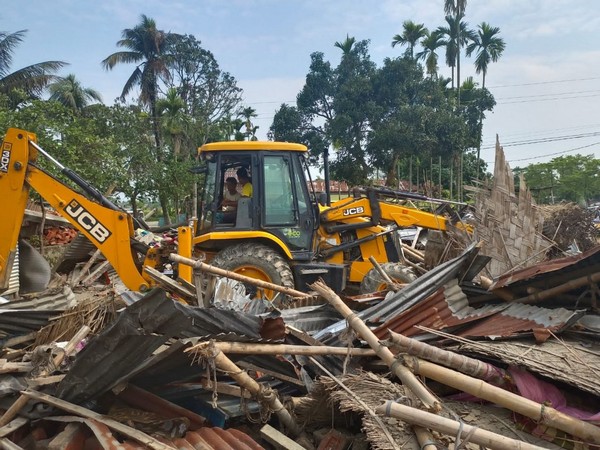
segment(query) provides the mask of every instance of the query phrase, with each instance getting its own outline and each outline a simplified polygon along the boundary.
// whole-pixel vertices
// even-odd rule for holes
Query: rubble
[[[54,277],[45,291],[6,299],[0,311],[0,448],[89,448],[346,449],[523,448],[600,448],[600,345],[597,295],[600,269],[600,246],[591,246],[569,255],[557,225],[550,240],[541,230],[554,219],[538,210],[523,184],[515,195],[511,172],[498,148],[494,184],[475,191],[476,242],[434,243],[423,251],[408,246],[404,256],[419,278],[401,285],[387,280],[388,290],[359,296],[334,291],[322,281],[313,282],[308,293],[248,278],[212,266],[203,261],[171,255],[172,265],[193,267],[196,283],[182,283],[163,271],[147,270],[156,286],[142,295],[126,289],[98,251],[76,238],[59,263],[63,275]],[[241,288],[246,282],[279,294],[274,302],[248,297]],[[375,265],[386,280],[385,265]]]

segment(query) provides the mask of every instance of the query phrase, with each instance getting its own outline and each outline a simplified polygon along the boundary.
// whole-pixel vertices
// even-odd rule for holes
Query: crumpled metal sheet
[[[457,281],[453,279],[425,300],[417,303],[407,310],[392,317],[378,327],[373,331],[376,336],[383,339],[388,336],[388,329],[408,337],[425,334],[421,329],[416,328],[417,325],[437,330],[441,330],[458,325],[466,325],[471,322],[493,315],[507,308],[507,304],[489,305],[479,308],[470,307],[467,297],[461,289]]]
[[[497,278],[489,289],[491,291],[501,288],[506,287],[512,290],[518,288],[522,285],[525,287],[530,287],[536,282],[541,282],[545,285],[546,289],[555,285],[558,275],[564,277],[568,280],[582,276],[588,273],[594,273],[598,271],[600,267],[600,245],[583,253],[575,255],[548,261],[526,267],[522,269],[512,271]]]
[[[223,333],[231,333],[234,340],[248,340],[259,341],[263,339],[261,332],[264,324],[273,320],[281,322],[281,326],[276,329],[269,327],[271,335],[266,337],[275,340],[283,339],[285,332],[282,319],[259,318],[255,316],[233,311],[225,311],[214,308],[200,308],[187,306],[167,298],[165,292],[159,289],[153,289],[141,300],[126,308],[115,322],[89,343],[79,354],[70,370],[57,387],[57,396],[65,400],[77,403],[93,398],[110,389],[120,382],[126,381],[150,358],[156,350],[172,338],[203,337],[208,339],[218,335],[228,337]]]
[[[464,271],[468,270],[469,264],[477,254],[480,248],[473,243],[459,256],[432,269],[396,293],[392,294],[383,301],[372,307],[358,313],[358,317],[367,323],[380,324],[406,310],[421,301],[427,298],[452,279],[459,278]],[[339,345],[339,340],[334,337],[347,328],[347,323],[345,319],[339,321],[315,334],[314,337],[329,345]],[[333,339],[327,337],[333,335]]]

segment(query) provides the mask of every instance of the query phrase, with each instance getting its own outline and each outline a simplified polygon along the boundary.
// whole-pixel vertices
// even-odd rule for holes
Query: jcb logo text
[[[72,200],[64,210],[69,216],[76,220],[78,224],[86,230],[95,239],[100,243],[104,243],[111,234],[111,232],[103,225],[80,204],[76,200]]]
[[[353,215],[360,214],[364,213],[364,207],[361,206],[359,207],[350,208],[343,210],[343,216],[348,216]]]
[[[0,158],[0,171],[3,172],[7,173],[8,172],[11,153],[10,149],[3,149]]]

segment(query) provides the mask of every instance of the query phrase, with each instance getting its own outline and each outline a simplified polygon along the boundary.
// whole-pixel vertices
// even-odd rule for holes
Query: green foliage
[[[600,160],[595,158],[591,155],[586,156],[576,155],[557,157],[546,163],[532,164],[524,168],[518,168],[513,171],[517,174],[523,173],[527,184],[537,202],[541,204],[549,204],[564,201],[572,202],[585,206],[600,199]]]
[[[228,73],[221,70],[213,54],[201,46],[201,42],[191,35],[184,35],[174,34],[171,39],[169,48],[170,60],[169,66],[170,76],[167,84],[169,88],[174,88],[185,103],[185,111],[190,120],[183,146],[190,155],[194,155],[198,146],[209,141],[220,140],[229,140],[239,128],[234,129],[232,117],[241,103],[241,90],[237,85],[235,78]]]
[[[123,32],[116,44],[120,49],[102,62],[105,69],[132,63],[133,70],[122,91],[121,101],[111,106],[89,103],[100,98],[95,90],[81,87],[73,74],[61,79],[52,74],[65,64],[52,61],[10,73],[11,53],[24,37],[24,31],[0,34],[0,129],[20,127],[37,133],[41,145],[67,166],[78,172],[102,191],[112,191],[137,209],[140,203],[160,200],[164,215],[180,212],[187,207],[194,180],[188,169],[195,164],[197,147],[208,141],[238,139],[256,139],[257,127],[252,122],[256,114],[252,107],[241,108],[241,90],[233,76],[221,70],[214,56],[193,35],[169,33],[159,29],[153,19],[141,14],[139,23]],[[450,185],[450,167],[457,168],[460,160],[467,180],[485,171],[485,165],[469,149],[479,146],[483,116],[495,106],[493,96],[470,79],[460,85],[459,95],[448,87],[450,80],[437,77],[438,48],[445,46],[447,63],[453,68],[459,63],[461,48],[468,44],[467,54],[477,53],[476,70],[485,78],[488,63],[496,61],[504,48],[497,29],[482,22],[476,35],[463,20],[466,2],[450,0],[446,3],[447,25],[429,34],[425,25],[406,20],[401,35],[394,36],[394,43],[408,46],[404,57],[387,59],[379,69],[370,59],[368,40],[359,41],[349,36],[333,45],[341,51],[338,65],[325,60],[322,52],[313,52],[304,87],[298,94],[295,106],[282,105],[276,114],[268,135],[277,140],[301,142],[310,147],[312,163],[318,165],[325,154],[330,155],[332,177],[354,184],[368,183],[375,173],[386,173],[389,184],[394,184],[399,167],[402,173],[412,159],[416,171],[434,176],[433,161],[442,158],[442,180]],[[565,168],[561,173],[561,186],[565,188],[576,180],[576,174],[568,174]],[[136,88],[141,89],[136,104],[128,104],[124,98]],[[50,101],[40,101],[40,96],[50,82]],[[422,44],[423,51],[415,55],[415,45]]]
[[[59,79],[55,74],[58,70],[67,64],[62,61],[47,61],[30,65],[26,67],[12,71],[12,56],[15,50],[24,38],[27,30],[22,30],[12,33],[0,31],[0,93],[6,95],[6,99],[11,109],[17,108],[22,103],[30,100],[39,99],[45,88],[52,82]]]
[[[296,108],[284,105],[277,111],[271,130],[273,138],[294,140],[308,144],[314,156],[322,155],[330,146],[336,152],[331,159],[331,177],[354,184],[366,184],[377,170],[384,173],[389,185],[396,185],[397,167],[412,156],[419,156],[424,162],[442,155],[444,166],[457,165],[462,160],[469,179],[477,177],[477,166],[484,173],[485,165],[474,158],[461,157],[469,147],[476,147],[480,139],[481,121],[485,111],[491,110],[495,103],[489,92],[478,88],[471,79],[465,84],[461,93],[461,107],[457,106],[446,85],[447,81],[424,75],[423,69],[414,59],[407,57],[385,60],[382,67],[378,68],[370,60],[367,41],[353,42],[352,46],[338,45],[343,51],[339,65],[335,68],[318,52],[311,55],[312,60],[305,85],[298,95]]]

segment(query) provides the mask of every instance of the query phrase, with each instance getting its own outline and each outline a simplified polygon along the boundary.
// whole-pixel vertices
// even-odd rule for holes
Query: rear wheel
[[[393,281],[401,284],[413,282],[417,277],[411,268],[406,266],[401,263],[393,262],[380,264],[381,267]],[[362,281],[360,287],[360,293],[362,294],[375,292],[384,290],[388,288],[388,285],[379,272],[374,267],[366,275]]]
[[[294,288],[294,284],[293,275],[289,265],[281,255],[271,248],[265,245],[247,242],[239,245],[235,245],[226,248],[219,252],[211,262],[211,265],[242,275],[290,288]],[[265,298],[272,301],[279,300],[283,300],[284,294],[275,291],[254,286],[246,283],[246,290],[255,298]]]

